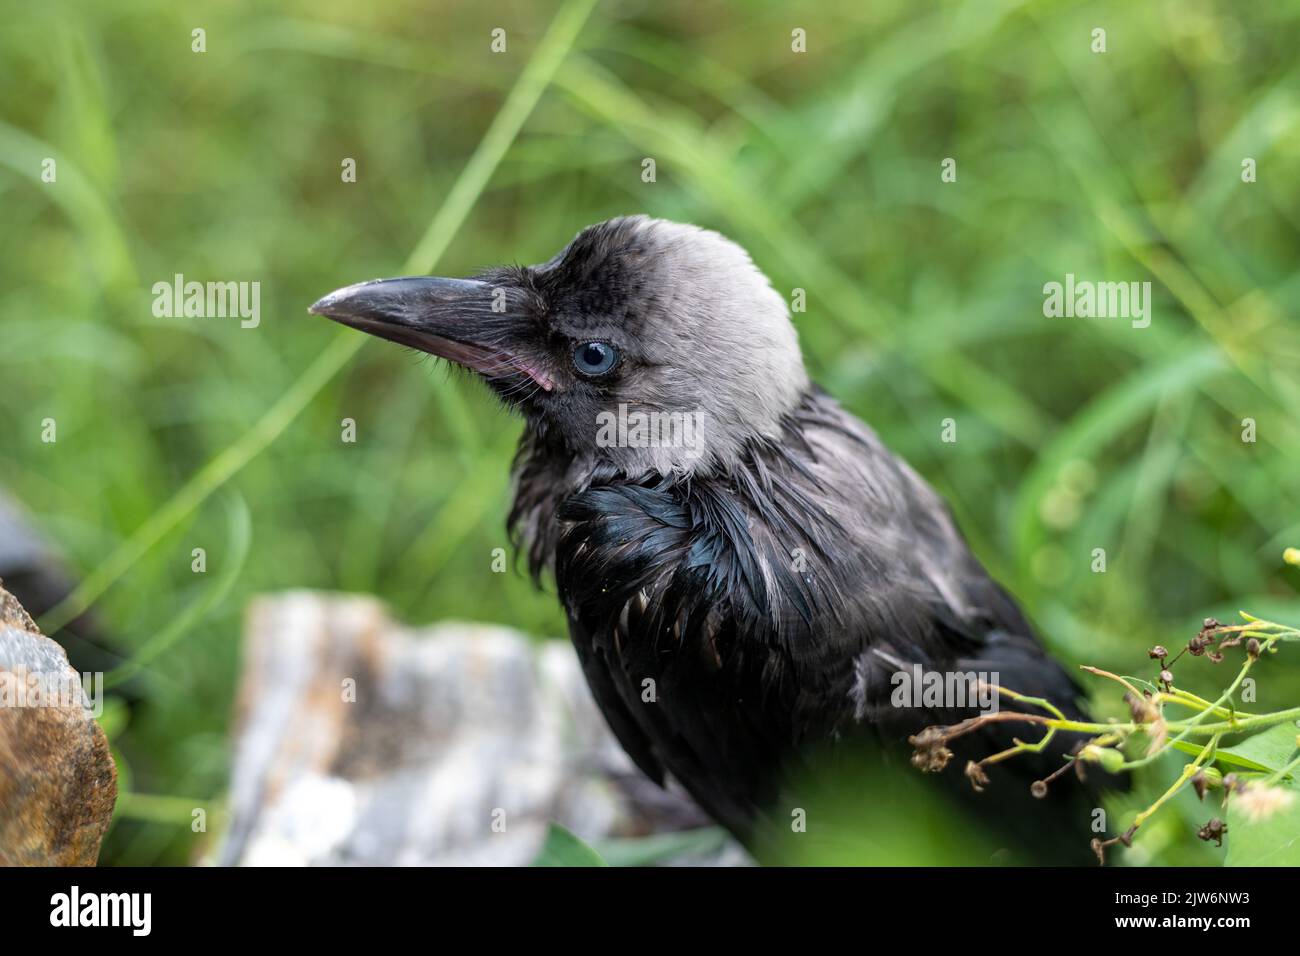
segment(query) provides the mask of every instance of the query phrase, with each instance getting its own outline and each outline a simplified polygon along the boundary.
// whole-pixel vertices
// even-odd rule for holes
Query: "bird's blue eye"
[[[602,342],[587,342],[576,347],[574,354],[574,363],[578,371],[586,375],[595,376],[602,375],[610,371],[618,361],[618,352],[613,346]]]

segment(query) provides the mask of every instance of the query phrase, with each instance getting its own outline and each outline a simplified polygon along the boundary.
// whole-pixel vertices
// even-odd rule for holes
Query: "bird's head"
[[[555,257],[537,266],[493,268],[470,279],[412,277],[365,282],[335,291],[312,305],[310,311],[379,337],[453,361],[480,375],[504,402],[521,410],[534,432],[574,456],[605,463],[626,474],[711,473],[728,470],[751,440],[779,436],[784,416],[794,409],[809,384],[786,304],[742,248],[717,233],[687,225],[638,216],[611,220],[586,228]]]

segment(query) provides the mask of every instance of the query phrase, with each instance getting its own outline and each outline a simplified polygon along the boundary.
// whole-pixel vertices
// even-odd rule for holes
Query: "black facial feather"
[[[580,329],[583,319],[621,325],[633,320],[653,305],[646,299],[653,277],[645,267],[650,247],[648,241],[640,235],[640,221],[637,217],[612,220],[584,231],[551,263],[538,269],[535,280],[540,293],[552,303],[555,310],[570,315]]]

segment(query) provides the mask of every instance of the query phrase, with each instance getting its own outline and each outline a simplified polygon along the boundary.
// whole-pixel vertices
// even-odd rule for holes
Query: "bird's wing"
[[[556,580],[592,687],[615,732],[636,761],[654,777],[659,766],[669,769],[713,815],[742,835],[763,805],[773,799],[783,773],[810,745],[871,734],[895,746],[929,723],[953,723],[974,712],[956,706],[899,710],[890,701],[892,675],[916,663],[928,670],[985,672],[1020,693],[1048,698],[1071,712],[1079,689],[1042,648],[1020,611],[971,554],[937,495],[868,431],[823,395],[812,395],[780,442],[757,448],[744,470],[716,479],[609,480],[572,495],[562,503],[556,553]],[[1058,751],[1014,769],[1032,779],[1062,762]],[[968,744],[991,754],[1012,731],[996,730]]]
[[[570,634],[586,679],[597,705],[622,748],[642,772],[661,786],[665,785],[665,771],[655,753],[650,739],[634,718],[613,676],[619,663],[612,659],[609,648],[599,633],[591,633],[584,622],[584,615],[570,613],[569,618]]]
[[[825,510],[827,520],[809,525],[807,551],[820,557],[808,586],[852,621],[844,629],[814,627],[816,653],[797,655],[797,668],[814,673],[843,666],[845,654],[853,661],[852,719],[895,747],[924,726],[952,724],[977,714],[977,708],[946,699],[941,706],[897,707],[891,699],[894,677],[917,666],[944,676],[969,674],[1017,692],[1050,701],[1070,717],[1083,718],[1080,687],[1043,646],[1022,611],[974,557],[940,497],[868,429],[824,395],[813,394],[800,410],[798,426],[804,449],[793,453],[788,442],[772,453],[772,469],[792,469],[785,462],[793,457],[802,476],[786,480]],[[1092,813],[1098,804],[1096,776],[1081,787],[1071,778],[1051,787],[1045,800],[1030,797],[1029,784],[1061,769],[1078,736],[1061,733],[1039,754],[1023,754],[987,771],[1000,792],[996,801],[981,794],[974,807],[985,813],[994,804],[1003,820],[1015,816],[1024,833],[1051,829],[1067,834],[1068,859],[1076,848],[1086,854]],[[944,775],[967,798],[972,790],[963,776],[967,760],[983,758],[1011,746],[1015,737],[1032,740],[1042,735],[1041,728],[1011,722],[989,726],[961,740]],[[1042,714],[1038,708],[1001,697],[997,708]],[[838,732],[849,733],[843,719],[835,724]]]

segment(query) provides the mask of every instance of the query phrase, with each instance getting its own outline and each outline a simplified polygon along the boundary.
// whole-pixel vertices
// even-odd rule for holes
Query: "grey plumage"
[[[1004,686],[1049,699],[1076,714],[1077,686],[1044,652],[1020,610],[973,557],[937,494],[866,427],[808,380],[786,304],[742,249],[714,232],[633,216],[592,226],[546,264],[493,270],[470,280],[401,279],[348,287],[312,307],[331,318],[472,367],[529,423],[516,459],[511,531],[535,576],[553,574],[589,684],[611,727],[642,770],[659,781],[671,773],[721,822],[744,840],[780,805],[810,751],[829,745],[905,752],[904,739],[929,723],[957,721],[969,712],[892,707],[890,677],[902,668],[998,672]],[[1014,799],[972,801],[958,762],[946,772],[969,803],[990,814],[1012,839],[1068,831],[1065,843],[1086,850],[1091,792],[1056,789],[1042,802],[1024,797],[1028,782],[1062,765],[1061,747],[1009,766]],[[611,418],[649,413],[693,417],[700,427],[692,442],[601,441]],[[967,742],[971,755],[984,756],[1011,736],[991,732]]]

